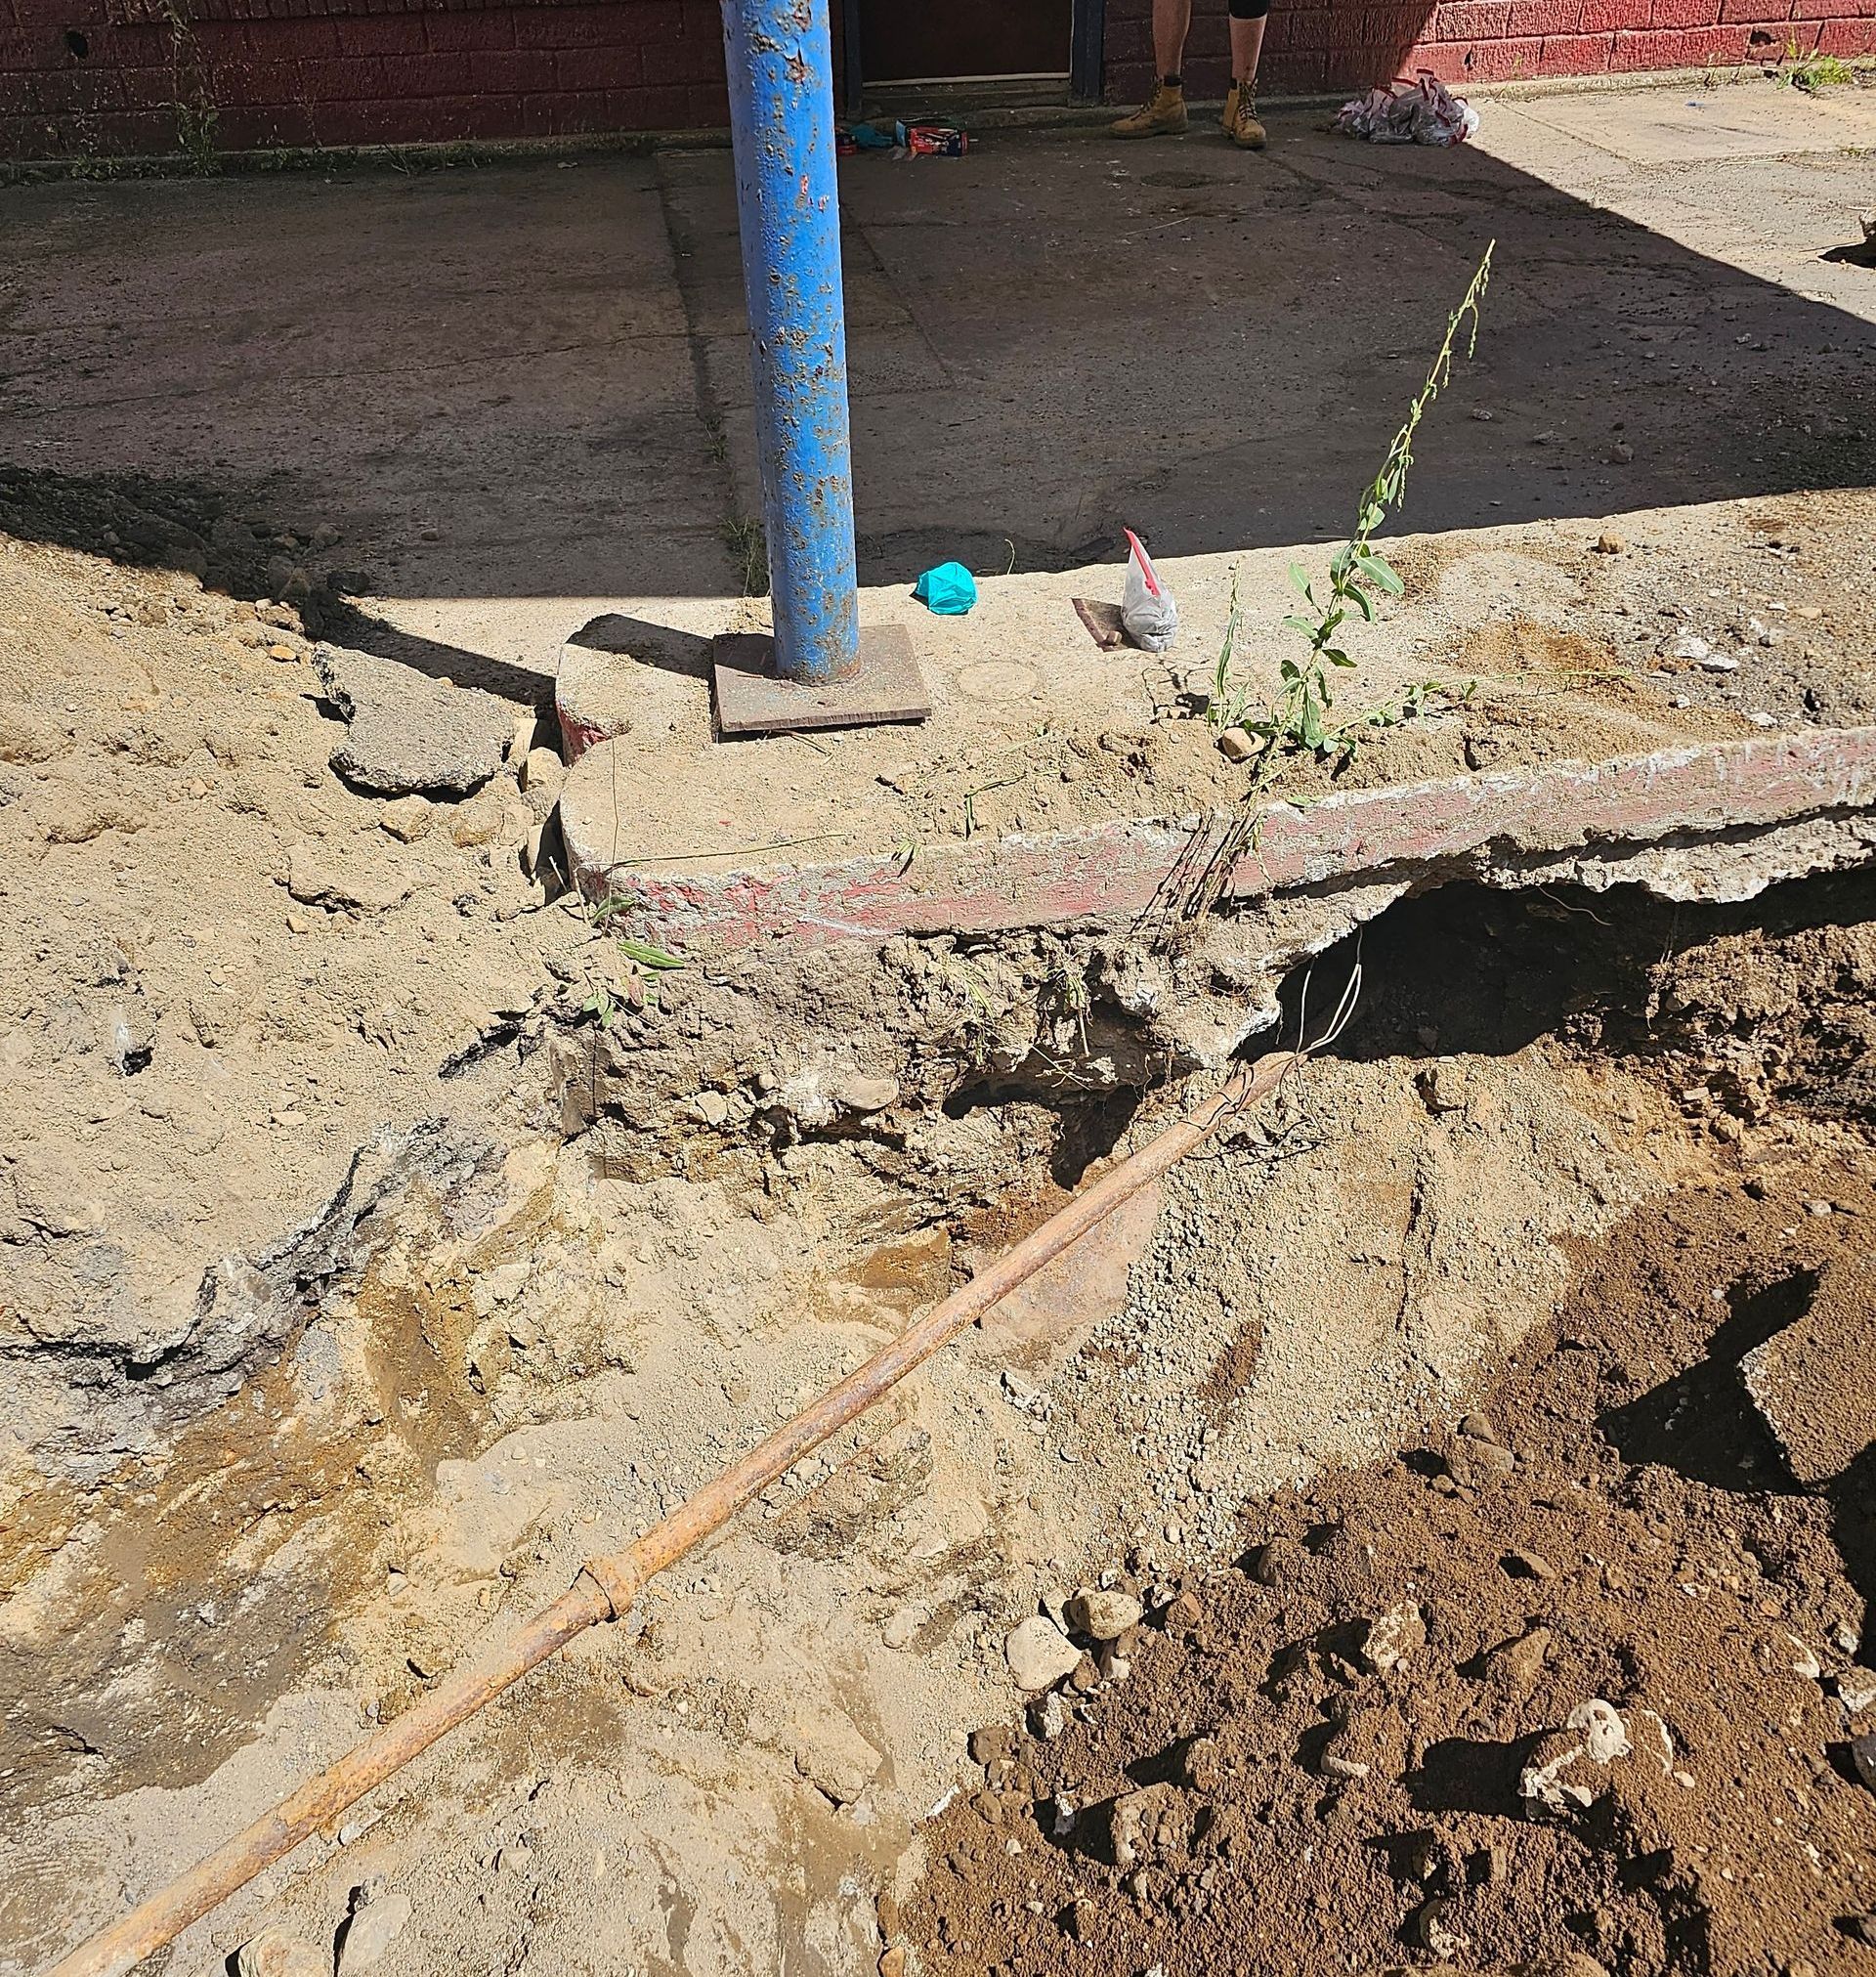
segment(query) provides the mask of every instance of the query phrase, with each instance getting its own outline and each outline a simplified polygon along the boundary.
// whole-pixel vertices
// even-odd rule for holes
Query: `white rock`
[[[1029,1693],[1043,1692],[1068,1676],[1080,1664],[1081,1653],[1051,1621],[1038,1614],[1019,1623],[1005,1638],[1004,1655],[1016,1686]]]
[[[1855,1715],[1876,1703],[1876,1671],[1859,1666],[1845,1669],[1837,1679],[1837,1696],[1847,1713]]]
[[[1046,1418],[1050,1410],[1048,1398],[1045,1392],[1013,1368],[1006,1368],[1002,1375],[1002,1387],[1007,1400],[1017,1408],[1040,1419]]]
[[[1060,1692],[1051,1690],[1035,1706],[1032,1713],[1035,1733],[1042,1741],[1048,1741],[1059,1738],[1068,1727],[1070,1719],[1068,1708]]]
[[[337,1969],[338,1977],[351,1977],[377,1964],[411,1917],[412,1905],[405,1894],[367,1892],[373,1884],[355,1892],[355,1907],[339,1940]]]
[[[1565,1782],[1563,1775],[1587,1753],[1583,1741],[1556,1735],[1544,1738],[1520,1772],[1518,1784],[1518,1796],[1533,1806],[1543,1806],[1558,1813],[1575,1808],[1586,1808],[1594,1803],[1595,1793],[1583,1785]]]
[[[1627,1728],[1621,1716],[1612,1705],[1600,1698],[1592,1698],[1574,1708],[1566,1720],[1566,1729],[1583,1734],[1585,1752],[1596,1764],[1606,1765],[1618,1757],[1630,1754],[1632,1746]]]
[[[235,1960],[238,1977],[329,1977],[329,1960],[322,1953],[281,1928],[268,1926],[239,1948]]]
[[[1375,1672],[1385,1674],[1426,1644],[1426,1625],[1417,1606],[1405,1604],[1390,1610],[1369,1623],[1368,1634],[1362,1650],[1363,1658]]]

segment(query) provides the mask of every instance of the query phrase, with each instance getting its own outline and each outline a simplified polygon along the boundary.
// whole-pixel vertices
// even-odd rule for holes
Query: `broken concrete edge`
[[[1738,1367],[1745,1392],[1774,1440],[1794,1481],[1812,1487],[1836,1483],[1876,1441],[1876,1326],[1869,1315],[1876,1298],[1876,1268],[1867,1260],[1837,1259],[1819,1273],[1803,1312],[1745,1354]]]
[[[1601,884],[1634,881],[1684,898],[1749,897],[1774,880],[1869,853],[1869,837],[1853,813],[1868,809],[1876,787],[1876,727],[1818,730],[1665,750],[1594,763],[1579,761],[1332,795],[1302,806],[1278,802],[1264,807],[1254,849],[1239,854],[1219,897],[1240,902],[1381,874],[1405,880],[1445,866],[1500,860],[1499,882],[1556,882],[1557,854],[1671,842],[1684,868],[1678,880],[1665,858],[1625,873],[1621,860],[1608,862]],[[562,814],[573,881],[590,904],[617,901],[671,947],[729,949],[780,939],[811,946],[910,934],[987,933],[1038,927],[1099,926],[1180,913],[1180,891],[1198,880],[1237,820],[1230,811],[1168,822],[1134,818],[1050,835],[1013,835],[805,866],[755,866],[706,872],[607,858]],[[1823,833],[1814,854],[1772,859],[1714,889],[1688,864],[1696,838],[1724,849],[1740,835],[1835,819],[1846,828]]]

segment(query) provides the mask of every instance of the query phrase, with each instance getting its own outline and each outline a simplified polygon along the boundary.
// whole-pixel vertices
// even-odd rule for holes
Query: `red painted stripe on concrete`
[[[1876,727],[1807,732],[1672,749],[1596,763],[1568,761],[1538,768],[1334,795],[1300,809],[1281,803],[1266,809],[1258,854],[1241,860],[1228,890],[1238,899],[1452,863],[1489,851],[1502,857],[1654,841],[1678,832],[1711,835],[1731,827],[1758,828],[1836,810],[1867,808],[1876,797]],[[705,873],[650,863],[610,866],[592,849],[602,830],[613,832],[602,743],[571,778],[562,804],[563,831],[584,895],[629,899],[674,944],[727,948],[780,938],[820,945],[840,939],[1130,921],[1151,907],[1176,870],[1196,871],[1223,826],[1217,817],[1179,825],[1136,819],[1067,833],[925,847],[903,872],[895,856],[870,856],[832,864]],[[594,791],[591,825],[582,814],[581,787]]]

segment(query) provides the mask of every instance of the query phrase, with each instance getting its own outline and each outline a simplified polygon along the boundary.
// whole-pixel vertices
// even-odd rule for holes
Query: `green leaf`
[[[1285,616],[1281,622],[1283,626],[1294,630],[1307,637],[1313,637],[1316,630],[1316,622],[1297,615]]]
[[[581,1011],[595,1016],[602,1030],[610,1031],[616,1016],[617,1006],[613,998],[605,988],[596,986],[581,1005]]]
[[[1280,663],[1280,677],[1287,683],[1294,683],[1301,678],[1301,669],[1296,662],[1286,658]]]
[[[1289,579],[1294,588],[1306,598],[1310,598],[1310,583],[1307,571],[1301,563],[1293,561],[1289,567]]]
[[[1305,698],[1300,711],[1300,739],[1304,746],[1312,750],[1320,751],[1324,745],[1326,737],[1317,704],[1313,698]]]
[[[1359,583],[1351,581],[1345,588],[1345,593],[1362,615],[1365,621],[1372,623],[1375,617],[1373,603]]]
[[[617,943],[618,951],[623,958],[641,967],[657,970],[684,968],[687,965],[684,960],[661,949],[634,939],[621,938]]]
[[[1362,554],[1358,560],[1362,575],[1391,597],[1404,594],[1404,582],[1383,555],[1370,551]]]
[[[1353,669],[1357,663],[1343,651],[1333,648],[1324,650],[1323,657],[1335,666]]]

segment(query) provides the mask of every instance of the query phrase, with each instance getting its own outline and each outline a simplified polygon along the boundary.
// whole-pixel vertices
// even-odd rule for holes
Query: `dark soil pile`
[[[1865,1590],[1876,1581],[1876,1480],[1869,1451],[1833,1483],[1796,1485],[1747,1396],[1740,1359],[1804,1312],[1826,1267],[1876,1253],[1876,1188],[1837,1157],[1748,1179],[1727,1174],[1634,1217],[1584,1261],[1577,1294],[1553,1336],[1530,1343],[1446,1441],[1272,1502],[1238,1569],[1145,1594],[1149,1621],[1123,1649],[1130,1679],[1099,1686],[1062,1719],[1060,1704],[972,1738],[983,1779],[927,1829],[931,1871],[902,1917],[889,1913],[885,1968],[982,1973],[1373,1972],[1410,1965],[1494,1970],[1876,1975],[1876,1795],[1858,1778],[1849,1740],[1876,1726],[1876,1679],[1856,1664]]]

